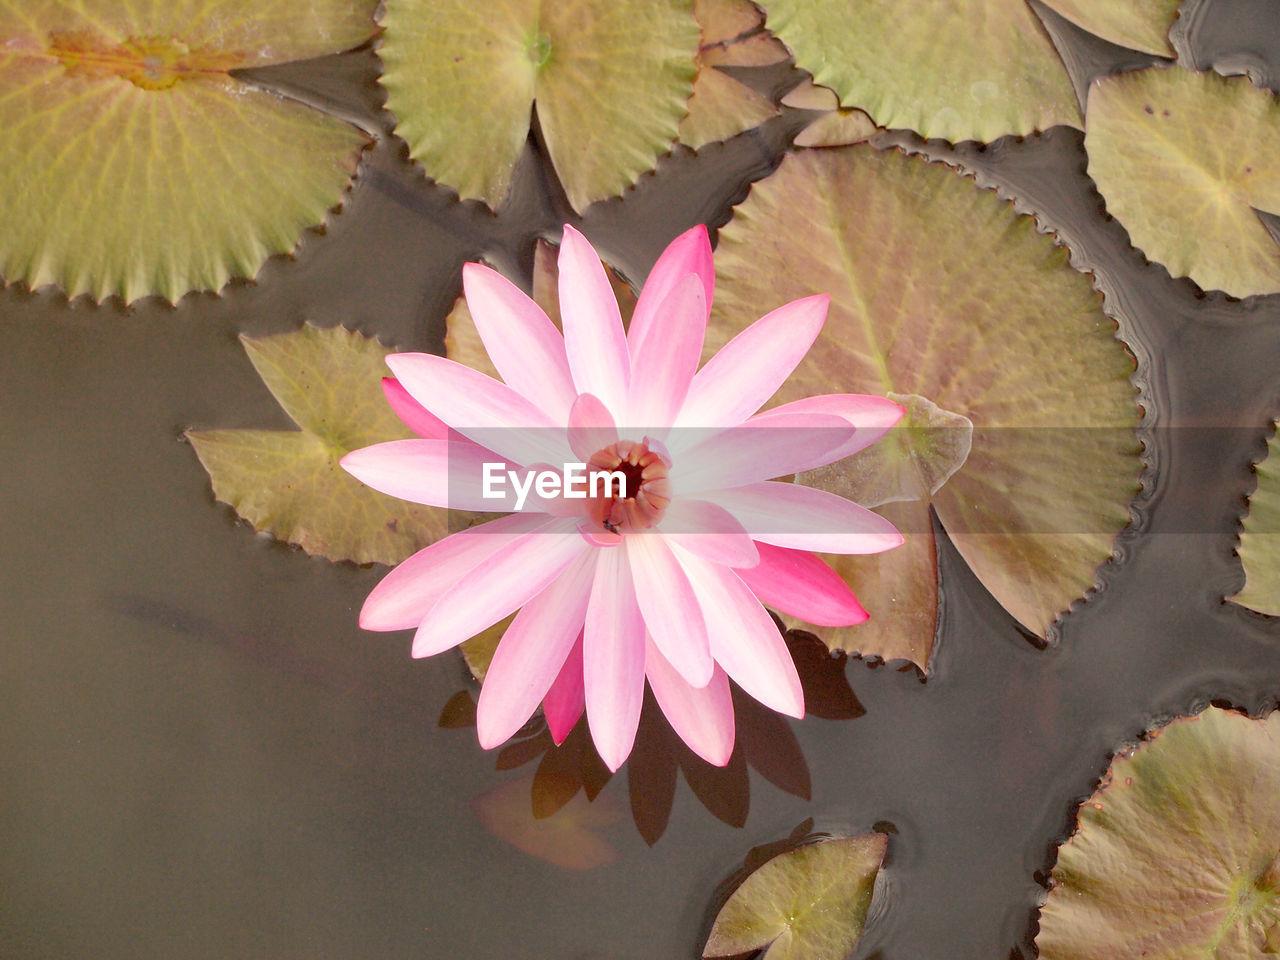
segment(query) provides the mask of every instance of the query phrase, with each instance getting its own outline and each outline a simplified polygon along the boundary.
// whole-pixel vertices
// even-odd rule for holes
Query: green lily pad
[[[688,105],[688,112],[678,127],[679,141],[696,150],[709,143],[724,140],[754,127],[779,114],[774,103],[721,70],[718,66],[750,66],[785,60],[787,55],[781,44],[764,34],[764,15],[748,0],[694,0],[693,13],[701,28],[702,40],[696,58],[697,71]],[[773,60],[764,52],[771,49]]]
[[[960,416],[972,423],[971,448],[962,468],[946,479],[961,450],[940,448],[917,462],[889,449],[869,456],[914,465],[911,470],[872,472],[873,488],[860,494],[855,483],[865,479],[858,460],[800,480],[884,504],[886,476],[908,487],[879,509],[902,528],[908,544],[878,556],[827,558],[846,576],[873,619],[851,628],[814,630],[834,648],[889,657],[901,654],[924,668],[934,635],[936,571],[928,506],[932,506],[964,559],[996,599],[1027,629],[1042,635],[1061,611],[1093,585],[1096,568],[1111,556],[1113,538],[1126,524],[1141,465],[1133,358],[1119,341],[1088,278],[1070,267],[1068,253],[1000,198],[947,167],[891,151],[854,147],[805,151],[787,158],[773,175],[757,184],[721,233],[716,255],[718,284],[707,348],[708,356],[767,308],[809,294],[828,291],[833,299],[824,331],[774,402],[825,393],[900,394],[926,398],[939,412],[919,401],[912,418]],[[931,443],[956,430],[904,430]]]
[[[1249,513],[1244,519],[1239,554],[1245,573],[1245,587],[1230,600],[1267,615],[1280,616],[1280,457],[1275,453],[1279,442],[1275,435],[1269,440],[1267,457],[1254,468],[1258,478],[1257,488],[1249,499]]]
[[[1077,832],[1059,851],[1036,942],[1041,960],[1114,960],[1215,958],[1219,960],[1259,960],[1280,950],[1280,713],[1261,721],[1213,707],[1198,716],[1174,721],[1132,752],[1116,758],[1097,792],[1081,807]]]
[[[291,251],[304,228],[320,224],[348,183],[367,136],[350,125],[236,79],[229,71],[333,53],[356,45],[371,36],[373,2],[322,0],[264,7],[244,0],[219,0],[194,6],[159,2],[124,4],[110,0],[0,0],[0,205],[0,271],[7,282],[22,281],[32,288],[56,283],[70,295],[122,296],[127,302],[154,293],[173,301],[192,289],[218,289],[233,276],[252,277],[271,254]]]
[[[463,197],[477,197],[496,209],[506,195],[515,163],[524,147],[535,102],[547,151],[574,208],[581,210],[594,201],[619,193],[652,167],[674,141],[691,91],[700,32],[686,0],[521,0],[386,0],[381,22],[385,32],[380,50],[389,109],[399,118],[396,130],[431,177],[455,187]]]
[[[1057,124],[1082,125],[1072,85],[1050,38],[1026,0],[859,0],[768,0],[767,25],[794,53],[797,65],[813,74],[815,82],[835,89],[843,106],[864,109],[878,126],[913,129],[926,138],[990,141],[1007,134],[1025,134]]]
[[[862,934],[876,878],[885,854],[888,837],[875,833],[869,835],[831,839],[805,845],[773,857],[748,877],[730,897],[717,916],[703,954],[704,958],[731,956],[767,947],[762,960],[829,960],[848,956]]]
[[[1132,243],[1176,277],[1188,276],[1204,289],[1220,289],[1236,297],[1280,292],[1280,247],[1254,211],[1280,213],[1280,107],[1272,93],[1256,88],[1248,79],[1172,68],[1137,71],[1098,80],[1090,92],[1086,143],[1090,172],[1112,213],[1129,231]]]
[[[349,451],[376,443],[414,436],[391,411],[382,392],[381,379],[389,374],[383,359],[390,351],[374,340],[341,328],[320,329],[308,325],[293,333],[259,338],[241,337],[253,365],[276,400],[301,429],[297,431],[230,429],[187,431],[187,435],[212,481],[214,494],[260,531],[332,560],[395,564],[447,533],[447,511],[408,503],[369,489],[339,467],[338,461]]]
[[[1174,56],[1174,51],[1168,40],[1168,34],[1183,0],[1040,0],[1048,7],[1087,31],[1120,46],[1162,56]]]

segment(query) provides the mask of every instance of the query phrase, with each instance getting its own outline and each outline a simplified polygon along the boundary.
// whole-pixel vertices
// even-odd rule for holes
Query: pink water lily
[[[865,554],[897,547],[903,538],[883,517],[828,492],[772,479],[842,459],[879,438],[902,417],[902,407],[883,398],[848,394],[812,397],[759,412],[800,362],[822,328],[830,298],[822,294],[787,303],[753,323],[699,368],[714,285],[711,249],[703,226],[680,235],[655,263],[626,331],[600,259],[582,234],[566,225],[559,255],[559,293],[563,335],[538,305],[498,273],[475,262],[464,267],[464,291],[478,331],[502,382],[446,358],[424,354],[389,355],[388,400],[420,438],[380,444],[347,454],[341,465],[373,488],[410,501],[459,509],[515,512],[448,537],[411,556],[377,585],[363,607],[359,623],[371,631],[416,628],[412,654],[419,658],[445,651],[518,611],[496,650],[480,694],[477,720],[480,743],[488,749],[505,741],[542,705],[552,736],[562,742],[585,710],[596,749],[612,771],[621,766],[633,746],[646,680],[672,727],[695,752],[714,765],[729,762],[735,728],[728,679],[768,706],[792,717],[804,716],[802,686],[783,639],[763,604],[816,625],[849,625],[868,617],[845,582],[813,552]],[[532,484],[534,476],[573,462],[618,476],[618,485],[581,498]],[[485,487],[486,474],[507,481]]]

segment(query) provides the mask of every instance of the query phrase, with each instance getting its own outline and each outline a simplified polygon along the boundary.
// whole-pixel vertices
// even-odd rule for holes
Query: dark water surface
[[[456,656],[411,661],[406,637],[361,633],[355,612],[385,570],[330,563],[255,535],[212,497],[207,477],[180,436],[187,427],[291,427],[253,371],[236,336],[343,323],[403,348],[437,349],[463,261],[480,256],[527,271],[532,237],[555,233],[569,212],[533,152],[526,156],[511,205],[496,218],[427,183],[395,140],[370,150],[341,214],[250,283],[169,306],[71,303],[53,292],[0,294],[0,584],[0,956],[9,960],[483,958],[694,958],[719,904],[716,891],[752,846],[781,839],[809,817],[817,831],[893,830],[883,895],[858,956],[895,960],[1031,957],[1034,912],[1058,844],[1114,751],[1162,718],[1218,701],[1260,712],[1280,696],[1280,623],[1221,602],[1244,582],[1234,551],[1238,519],[1280,398],[1280,301],[1204,295],[1135,252],[1086,177],[1081,133],[1059,127],[1037,138],[955,148],[892,134],[887,140],[957,163],[1059,231],[1101,289],[1139,363],[1149,464],[1143,495],[1098,593],[1063,620],[1056,645],[1036,650],[945,544],[939,550],[945,607],[931,677],[855,660],[846,666],[853,698],[799,723],[748,714],[741,755],[725,774],[688,764],[678,776],[663,728],[646,728],[631,764],[606,782],[596,766],[547,761],[540,784],[588,782],[614,862],[588,871],[566,870],[519,851],[481,825],[474,798],[534,777],[541,741],[506,751],[499,771],[468,729],[436,726],[449,699],[469,685]],[[594,206],[581,222],[603,255],[640,278],[669,238],[696,221],[722,226],[749,183],[770,171],[799,122],[793,114],[695,157],[682,149],[624,198]],[[1280,11],[1268,0],[1213,0],[1185,9],[1177,43],[1190,63],[1249,73],[1273,87],[1280,76]],[[373,56],[365,51],[281,71],[271,78],[373,127],[380,123]],[[1077,78],[1141,61],[1055,25]]]

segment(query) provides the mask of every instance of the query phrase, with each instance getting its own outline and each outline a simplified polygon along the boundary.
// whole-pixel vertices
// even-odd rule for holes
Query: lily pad
[[[688,113],[680,123],[678,130],[680,142],[696,150],[709,143],[724,140],[754,127],[779,114],[774,103],[717,67],[722,66],[758,66],[787,59],[786,49],[763,30],[764,16],[750,0],[694,0],[693,13],[701,28],[702,40],[696,58],[697,71],[688,105]]]
[[[1211,72],[1198,73],[1178,68],[1152,68],[1097,80],[1090,93],[1086,139],[1090,172],[1113,215],[1126,227],[1134,244],[1178,277],[1187,276],[1206,289],[1220,289],[1236,297],[1280,292],[1280,247],[1255,211],[1280,214],[1280,108],[1274,95],[1256,87],[1245,77],[1226,78]]]
[[[365,41],[373,31],[372,2],[313,0],[283,6],[224,0],[194,5],[150,0],[126,5],[112,0],[0,0],[0,224],[0,274],[35,288],[54,282],[71,295],[122,296],[127,302],[154,293],[173,301],[192,289],[218,289],[233,276],[252,277],[269,255],[291,251],[305,227],[318,225],[339,199],[368,137],[351,125],[233,78],[230,71],[338,52]]]
[[[878,128],[866,113],[855,108],[842,108],[834,90],[805,80],[786,94],[781,102],[786,106],[798,109],[822,111],[822,115],[816,118],[794,140],[795,146],[808,147],[835,146],[849,145],[867,140],[878,132]]]
[[[297,431],[230,429],[187,431],[187,435],[212,481],[214,494],[260,531],[332,560],[396,564],[447,533],[447,511],[404,502],[369,489],[339,467],[338,462],[348,451],[384,441],[409,438],[413,435],[392,412],[384,396],[380,380],[389,373],[383,360],[389,350],[376,341],[340,327],[321,329],[307,325],[292,333],[260,338],[241,337],[253,365],[276,400],[301,429]]]
[[[862,836],[837,838],[805,845],[773,857],[748,877],[730,897],[717,916],[703,954],[704,958],[731,956],[767,947],[762,960],[824,960],[847,957],[862,934],[876,878],[886,851],[887,836],[875,833]]]
[[[942,164],[860,146],[794,154],[769,178],[756,184],[721,233],[716,255],[718,285],[707,349],[708,355],[745,327],[764,308],[820,291],[833,297],[824,332],[774,402],[825,393],[901,394],[919,397],[913,441],[940,445],[911,470],[866,473],[860,460],[800,479],[872,503],[885,503],[885,477],[908,485],[879,511],[893,518],[908,539],[905,547],[876,556],[828,558],[853,586],[873,619],[857,627],[815,630],[834,648],[890,657],[902,655],[925,668],[937,617],[931,504],[962,556],[991,593],[1028,630],[1043,635],[1058,614],[1093,585],[1096,567],[1111,556],[1113,538],[1126,524],[1141,465],[1133,358],[1119,341],[1088,278],[1071,268],[1066,251],[998,197]],[[971,448],[962,468],[946,479],[960,451],[940,442],[952,430],[924,430],[926,402],[972,423]],[[892,445],[872,457],[899,458]]]
[[[1121,46],[1161,56],[1174,56],[1174,51],[1168,40],[1169,31],[1183,0],[1040,0],[1047,6],[1088,32]]]
[[[399,118],[396,130],[431,177],[455,187],[463,197],[478,197],[495,209],[507,194],[515,162],[525,146],[534,104],[550,158],[574,208],[581,210],[594,201],[619,193],[652,167],[674,141],[692,88],[700,33],[687,0],[446,0],[386,0],[381,22],[385,32],[380,50],[389,109]]]
[[[1261,721],[1213,707],[1196,717],[1173,721],[1133,752],[1116,758],[1098,791],[1081,807],[1077,832],[1060,850],[1049,893],[1041,912],[1037,946],[1042,960],[1217,958],[1221,960],[1259,960],[1280,950],[1280,713]]]
[[[797,65],[813,74],[815,82],[835,89],[843,106],[864,109],[878,126],[913,129],[926,138],[990,141],[1006,134],[1025,134],[1057,124],[1082,125],[1072,85],[1047,32],[1025,0],[818,0],[769,0],[767,25],[794,53]]]
[[[1280,457],[1276,452],[1279,442],[1274,434],[1268,443],[1267,457],[1255,467],[1258,480],[1257,488],[1249,500],[1249,511],[1244,520],[1239,553],[1245,572],[1245,586],[1240,593],[1228,599],[1264,614],[1280,617]]]

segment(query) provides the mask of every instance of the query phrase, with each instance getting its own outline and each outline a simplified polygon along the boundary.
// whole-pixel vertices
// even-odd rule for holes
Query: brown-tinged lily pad
[[[408,503],[370,489],[345,472],[337,462],[348,452],[371,444],[413,436],[387,405],[380,382],[389,373],[383,359],[389,351],[375,340],[338,327],[323,330],[308,325],[295,332],[260,338],[241,337],[247,353],[270,392],[301,429],[295,431],[239,429],[191,430],[186,433],[212,481],[214,494],[257,529],[327,559],[395,564],[447,533],[447,511]]]
[[[1280,616],[1280,456],[1275,452],[1280,443],[1274,435],[1269,441],[1267,457],[1255,467],[1258,480],[1257,487],[1249,499],[1249,511],[1243,522],[1239,553],[1245,574],[1245,587],[1230,600],[1270,616]]]
[[[674,141],[692,88],[700,31],[685,0],[388,0],[380,20],[385,32],[380,49],[389,109],[398,117],[396,132],[408,142],[411,156],[422,163],[428,175],[496,208],[506,196],[515,163],[525,145],[535,104],[549,156],[573,206],[580,210],[594,201],[619,193],[652,167]]]
[[[1212,72],[1198,73],[1174,67],[1148,69],[1101,79],[1090,89],[1086,141],[1090,172],[1112,213],[1127,229],[1134,245],[1177,277],[1189,277],[1205,289],[1219,289],[1236,297],[1280,292],[1280,246],[1255,212],[1280,213],[1280,106],[1272,93],[1255,87],[1246,77],[1226,78]]]
[[[688,113],[678,126],[679,141],[696,150],[709,143],[724,140],[754,127],[779,114],[773,102],[717,68],[721,66],[761,66],[787,59],[786,49],[763,29],[764,14],[749,0],[695,0],[693,10],[703,37],[696,57],[697,71],[688,105]]]
[[[1000,198],[942,164],[859,146],[802,152],[786,159],[775,174],[757,184],[721,233],[716,255],[718,287],[706,352],[717,349],[768,307],[821,291],[833,296],[827,323],[819,339],[773,402],[838,392],[911,395],[920,422],[904,431],[922,460],[906,459],[892,442],[867,456],[914,466],[868,471],[858,462],[802,479],[875,504],[905,532],[908,544],[879,556],[829,558],[848,579],[871,614],[871,622],[849,628],[816,630],[833,648],[911,660],[925,668],[934,635],[936,574],[930,504],[970,567],[999,602],[1028,630],[1042,635],[1061,611],[1093,585],[1096,568],[1111,556],[1113,537],[1126,525],[1141,466],[1133,358],[1119,341],[1088,278],[1070,267],[1068,253]],[[949,475],[960,453],[956,416],[972,423],[971,447],[960,469]],[[909,486],[886,504],[885,478]],[[953,427],[927,430],[931,416]]]
[[[829,960],[846,957],[861,937],[872,897],[875,879],[884,857],[888,837],[875,833],[861,836],[834,838],[804,845],[775,856],[757,869],[734,891],[717,916],[702,955],[707,958],[732,956],[764,948],[763,960]]]
[[[1057,124],[1081,125],[1080,113],[1069,78],[1047,32],[1025,0],[796,0],[770,0],[766,3],[768,27],[793,51],[798,66],[811,72],[816,82],[835,89],[843,106],[864,109],[879,126],[911,129],[928,138],[990,141],[1007,134],[1025,134]]]
[[[233,276],[252,277],[269,255],[291,251],[305,228],[321,223],[327,210],[338,203],[368,136],[346,123],[257,88],[231,74],[233,69],[264,66],[345,50],[366,40],[374,30],[372,0],[306,0],[293,4],[216,0],[202,4],[105,0],[0,0],[0,271],[6,281],[23,281],[31,288],[57,283],[71,296],[87,293],[99,299],[116,294],[129,301],[154,293],[173,301],[192,289],[219,289]]]
[[[1212,706],[1197,717],[1175,720],[1135,750],[1116,758],[1096,793],[1081,807],[1076,834],[1060,849],[1036,942],[1041,960],[1200,960],[1261,960],[1280,951],[1280,712],[1260,721]]]

